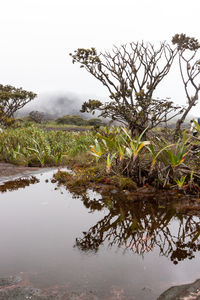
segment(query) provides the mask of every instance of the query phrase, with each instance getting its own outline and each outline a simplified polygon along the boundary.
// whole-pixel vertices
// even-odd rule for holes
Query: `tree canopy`
[[[195,58],[199,54],[200,44],[198,40],[192,37],[189,37],[184,34],[176,34],[172,39],[172,43],[177,46],[180,72],[187,100],[187,105],[181,117],[177,122],[176,127],[177,134],[181,125],[184,121],[187,115],[191,108],[197,104],[200,87],[200,59]]]
[[[0,84],[0,123],[5,125],[6,124],[12,119],[15,112],[23,107],[37,96],[35,93],[28,91],[24,90],[21,88],[17,88],[10,85],[4,85]]]
[[[153,96],[155,90],[158,85],[169,72],[177,51],[176,49],[173,50],[167,43],[163,42],[156,49],[153,44],[141,42],[133,43],[132,43],[113,48],[111,52],[100,53],[98,54],[95,48],[87,49],[78,49],[71,55],[73,59],[73,63],[78,63],[103,84],[109,92],[110,101],[105,103],[98,100],[90,100],[84,103],[81,111],[93,112],[97,109],[101,112],[100,116],[109,117],[128,125],[132,132],[142,132],[146,127],[153,128],[162,122],[166,122],[176,115],[182,112],[181,108],[173,104],[173,102],[165,99],[154,99]]]
[[[156,48],[152,43],[134,42],[116,47],[115,45],[112,50],[98,53],[95,48],[86,49],[82,48],[78,48],[74,53],[70,53],[73,63],[77,63],[103,84],[107,88],[108,92],[109,100],[104,103],[97,99],[90,99],[83,103],[81,111],[94,113],[97,109],[100,113],[100,116],[109,117],[126,125],[131,129],[132,134],[140,133],[147,127],[150,129],[155,127],[161,123],[166,122],[181,114],[181,118],[177,121],[177,132],[191,108],[196,104],[200,87],[199,75],[200,71],[200,61],[195,59],[199,47],[199,43],[197,39],[189,37],[184,34],[176,34],[172,40],[172,46],[166,42],[161,42]],[[169,99],[155,99],[154,94],[157,87],[160,83],[168,74],[177,55],[179,58],[180,71],[186,94],[187,100],[187,104],[184,108],[176,105]],[[191,96],[191,87],[194,91]]]

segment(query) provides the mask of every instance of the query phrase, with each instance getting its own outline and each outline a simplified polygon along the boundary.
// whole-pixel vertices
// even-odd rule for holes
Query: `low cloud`
[[[89,114],[82,114],[80,111],[83,102],[89,99],[85,98],[84,96],[82,100],[80,96],[68,93],[64,94],[59,93],[57,94],[47,94],[39,95],[36,99],[29,103],[22,109],[17,112],[17,116],[28,115],[31,111],[35,110],[51,115],[56,118],[66,115],[79,115],[87,117],[88,116],[89,118]]]

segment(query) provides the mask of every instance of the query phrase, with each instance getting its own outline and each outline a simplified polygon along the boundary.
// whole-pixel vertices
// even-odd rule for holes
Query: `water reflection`
[[[3,193],[8,191],[12,191],[17,190],[21,188],[24,188],[32,184],[34,184],[39,183],[39,179],[34,176],[32,176],[28,178],[21,178],[14,180],[7,181],[1,185],[0,186],[0,192]]]
[[[182,215],[176,212],[175,208],[171,206],[165,207],[160,207],[154,203],[140,201],[136,202],[126,201],[120,201],[116,196],[111,199],[107,198],[103,198],[98,200],[83,196],[83,202],[86,207],[93,211],[108,208],[108,213],[99,221],[86,232],[83,232],[83,236],[76,239],[75,247],[85,252],[89,251],[98,252],[100,246],[106,244],[110,247],[115,246],[122,248],[125,251],[130,250],[135,253],[142,255],[151,251],[158,246],[161,255],[168,257],[175,264],[187,258],[191,259],[195,257],[195,252],[200,250],[200,222],[198,217],[194,216]]]
[[[123,299],[130,300],[134,299],[153,300],[172,285],[178,285],[200,278],[200,265],[198,256],[190,261],[185,258],[194,257],[199,245],[199,218],[180,215],[171,205],[165,208],[160,196],[158,205],[149,200],[143,201],[135,197],[135,201],[128,201],[124,191],[124,198],[112,188],[108,194],[93,193],[90,191],[77,199],[73,199],[71,193],[62,186],[58,186],[51,182],[53,170],[41,175],[37,175],[40,182],[14,192],[0,193],[0,232],[1,240],[0,263],[0,277],[19,275],[23,272],[25,280],[28,285],[47,290],[49,287],[55,293],[54,287],[58,287],[59,291],[69,293],[78,299],[78,295],[85,295],[85,299],[90,300],[88,291],[92,291],[93,299]],[[166,256],[176,263],[179,259],[183,261],[177,265],[170,263]],[[99,254],[90,256],[90,252]],[[69,299],[68,295],[62,299]],[[129,194],[129,199],[133,196]],[[121,255],[124,250],[125,255]],[[89,252],[89,256],[84,254]]]

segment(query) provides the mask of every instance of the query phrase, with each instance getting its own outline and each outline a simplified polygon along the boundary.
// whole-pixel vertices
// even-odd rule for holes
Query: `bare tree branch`
[[[93,112],[97,109],[101,112],[101,116],[106,117],[110,117],[115,120],[126,123],[131,130],[132,134],[139,133],[146,127],[150,129],[167,120],[172,118],[172,112],[175,116],[183,111],[180,107],[173,105],[172,101],[164,100],[157,100],[153,99],[153,94],[158,85],[169,72],[172,64],[177,53],[177,49],[173,50],[166,42],[162,42],[157,49],[150,43],[139,42],[133,43],[123,45],[119,47],[114,46],[113,50],[98,54],[95,48],[87,49],[78,49],[71,55],[74,63],[78,63],[103,84],[108,90],[111,101],[104,104],[97,100],[90,100],[83,104],[81,111]]]

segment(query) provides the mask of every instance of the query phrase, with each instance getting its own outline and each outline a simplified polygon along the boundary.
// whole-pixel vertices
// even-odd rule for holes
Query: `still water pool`
[[[191,282],[200,277],[200,259],[199,255],[200,245],[200,224],[199,217],[178,215],[173,208],[142,202],[120,201],[116,194],[114,199],[102,198],[100,194],[91,191],[84,197],[75,197],[63,187],[59,187],[51,181],[54,171],[50,171],[36,175],[37,181],[26,187],[0,193],[0,277],[21,274],[25,274],[30,285],[39,288],[46,288],[56,286],[64,286],[71,291],[90,292],[96,295],[97,299],[156,299],[160,294],[171,286]]]

